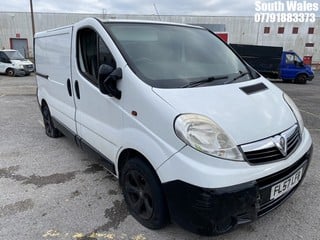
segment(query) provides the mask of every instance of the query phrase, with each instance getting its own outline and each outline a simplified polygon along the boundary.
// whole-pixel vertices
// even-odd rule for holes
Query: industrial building
[[[319,67],[320,63],[320,19],[318,16],[315,22],[289,23],[256,23],[253,16],[244,17],[242,16],[229,16],[225,17],[221,16],[195,16],[173,15],[142,15],[110,14],[90,14],[68,13],[35,13],[34,15],[36,32],[71,24],[87,17],[96,17],[104,19],[135,19],[165,21],[198,25],[205,25],[210,24],[220,26],[220,29],[228,33],[228,43],[250,44],[274,46],[281,46],[286,50],[293,50],[301,56],[307,62],[311,62],[315,67]],[[13,48],[18,50],[27,57],[32,58],[33,54],[32,25],[30,13],[22,12],[0,12],[0,48]],[[222,25],[225,29],[221,29]]]

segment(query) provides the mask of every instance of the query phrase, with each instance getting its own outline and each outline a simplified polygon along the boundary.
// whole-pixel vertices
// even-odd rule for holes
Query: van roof
[[[181,23],[167,22],[163,21],[145,20],[140,20],[120,19],[103,19],[91,17],[90,17],[79,21],[73,24],[59,27],[53,29],[49,29],[35,34],[35,38],[39,37],[40,36],[44,33],[48,33],[58,31],[56,30],[61,30],[73,27],[75,24],[88,21],[93,20],[97,21],[101,23],[142,23],[159,24],[177,26],[185,26],[203,29],[203,27],[194,25],[185,24]]]
[[[102,19],[96,18],[97,20],[102,22],[105,23],[140,23],[160,24],[168,25],[181,26],[185,26],[199,28],[203,28],[203,27],[195,25],[185,24],[181,23],[169,22],[162,21],[148,20],[140,20],[122,19]]]
[[[9,52],[12,51],[10,52],[16,51],[18,50],[12,49],[1,49],[0,51],[5,52]]]

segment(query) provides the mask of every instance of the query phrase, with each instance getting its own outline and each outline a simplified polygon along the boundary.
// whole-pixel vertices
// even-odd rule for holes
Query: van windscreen
[[[24,60],[25,58],[17,51],[3,51],[8,57],[10,60]]]
[[[136,74],[140,78],[148,84],[154,87],[165,88],[177,88],[185,86],[192,86],[190,83],[207,79],[216,79],[216,81],[207,81],[205,85],[218,85],[226,82],[231,83],[239,74],[250,71],[242,61],[217,37],[205,29],[194,27],[176,25],[149,23],[138,23],[106,22],[105,27],[117,45],[130,67]],[[236,80],[237,82],[252,79],[252,74],[247,74]]]

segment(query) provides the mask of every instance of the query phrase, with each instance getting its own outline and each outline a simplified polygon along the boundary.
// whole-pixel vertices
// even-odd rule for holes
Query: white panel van
[[[33,63],[29,60],[24,58],[19,52],[19,51],[12,49],[3,49],[5,50],[0,50],[0,73],[4,73],[8,75],[9,76],[21,76],[30,75],[30,73],[34,71],[34,67]]]
[[[146,227],[156,230],[165,226],[170,220],[193,232],[203,235],[214,235],[224,233],[243,223],[249,222],[269,212],[281,204],[297,189],[306,173],[312,153],[312,140],[298,109],[290,97],[247,65],[230,47],[215,35],[204,28],[180,24],[160,22],[117,20],[103,20],[88,18],[73,25],[37,33],[35,37],[35,56],[38,91],[37,95],[45,126],[46,133],[49,137],[72,136],[80,147],[91,149],[105,160],[105,165],[119,180],[129,210],[133,217]]]

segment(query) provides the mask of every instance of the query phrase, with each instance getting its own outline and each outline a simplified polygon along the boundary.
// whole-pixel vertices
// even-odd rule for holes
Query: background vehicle
[[[266,77],[273,78],[279,78],[285,81],[292,81],[295,83],[305,84],[307,80],[311,81],[314,77],[314,74],[310,66],[304,64],[300,57],[296,53],[292,51],[283,51],[283,47],[262,46],[254,45],[234,44],[230,44],[233,49],[246,61],[255,69],[260,73]]]
[[[32,72],[34,71],[34,67],[33,63],[29,60],[25,59],[19,52],[19,51],[11,49],[3,49],[5,50],[0,50],[0,73],[5,73],[10,76],[21,75],[28,75]]]

